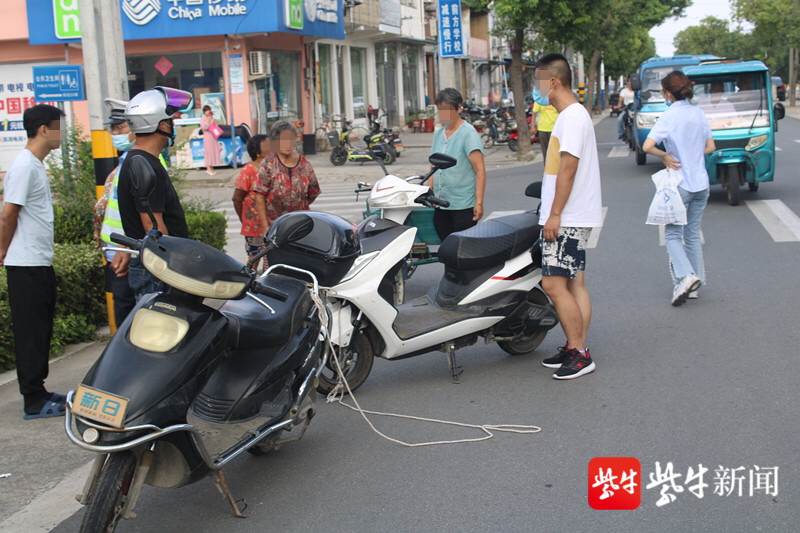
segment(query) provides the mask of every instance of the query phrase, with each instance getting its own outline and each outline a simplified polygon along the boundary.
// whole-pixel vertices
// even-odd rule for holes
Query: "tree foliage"
[[[752,33],[744,33],[741,29],[729,30],[729,21],[709,16],[702,20],[699,25],[689,27],[676,34],[673,43],[676,49],[675,54],[712,54],[720,57],[731,58],[740,58],[746,60],[759,58],[759,47]]]

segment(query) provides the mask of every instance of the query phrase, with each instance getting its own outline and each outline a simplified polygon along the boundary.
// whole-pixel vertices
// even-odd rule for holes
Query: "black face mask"
[[[171,119],[169,122],[171,129],[170,133],[165,132],[161,129],[157,129],[156,132],[169,138],[169,147],[173,146],[176,135],[176,131],[175,128],[174,123]]]

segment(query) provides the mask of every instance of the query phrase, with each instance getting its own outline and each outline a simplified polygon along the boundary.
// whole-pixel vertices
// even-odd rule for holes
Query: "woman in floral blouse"
[[[297,136],[296,130],[289,122],[281,120],[274,124],[270,133],[274,155],[264,160],[259,170],[259,184],[256,188],[257,196],[256,205],[262,225],[267,228],[279,217],[287,212],[309,210],[310,205],[320,193],[320,187],[311,164],[304,156],[295,152]]]

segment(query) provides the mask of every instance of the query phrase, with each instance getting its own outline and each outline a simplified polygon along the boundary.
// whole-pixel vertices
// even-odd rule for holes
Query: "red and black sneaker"
[[[590,356],[588,349],[584,351],[586,355],[582,355],[577,349],[570,349],[567,353],[566,357],[561,366],[553,375],[553,378],[563,380],[576,378],[594,371],[596,367]]]
[[[548,368],[559,369],[562,365],[562,364],[567,357],[569,350],[568,343],[563,346],[558,348],[558,353],[548,358],[542,360],[542,365]]]

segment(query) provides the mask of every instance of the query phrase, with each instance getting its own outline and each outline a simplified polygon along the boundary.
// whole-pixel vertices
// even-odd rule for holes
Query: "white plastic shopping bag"
[[[687,222],[686,210],[678,190],[678,184],[682,182],[682,177],[677,172],[668,169],[664,169],[651,176],[656,188],[656,192],[649,209],[646,224],[657,225],[674,224],[685,225]]]

